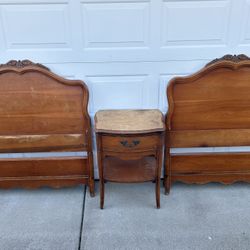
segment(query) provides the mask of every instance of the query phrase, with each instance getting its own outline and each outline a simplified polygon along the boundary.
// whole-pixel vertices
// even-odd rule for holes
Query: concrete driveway
[[[99,210],[99,200],[98,187],[96,198],[91,198],[82,185],[74,188],[54,189],[44,188],[36,190],[21,190],[17,189],[0,191],[0,250],[7,250],[38,250],[58,250],[69,250],[73,249],[90,250],[136,249],[149,250],[155,249],[182,250],[190,249],[205,250],[248,250],[250,246],[250,185],[238,183],[233,185],[225,186],[220,184],[196,185],[174,184],[170,196],[165,196],[162,188],[161,203],[161,209],[155,209],[154,185],[150,183],[138,184],[120,184],[106,183],[105,210]]]

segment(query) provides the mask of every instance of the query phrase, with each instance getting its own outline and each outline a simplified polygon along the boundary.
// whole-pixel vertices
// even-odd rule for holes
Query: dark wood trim
[[[230,61],[228,62],[238,63],[244,61],[249,61],[250,59],[249,57],[243,54],[236,55],[232,55],[228,54],[220,58],[217,58],[206,64],[206,67],[219,62]]]
[[[11,60],[9,61],[5,64],[0,64],[0,68],[7,68],[11,67],[16,68],[22,68],[30,66],[39,67],[46,70],[50,71],[51,70],[47,67],[39,63],[35,63],[29,60],[25,59],[26,60]]]

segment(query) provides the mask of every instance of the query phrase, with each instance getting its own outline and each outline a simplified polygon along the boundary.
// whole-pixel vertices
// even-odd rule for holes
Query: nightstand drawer
[[[137,151],[152,150],[156,149],[158,145],[160,145],[161,141],[161,137],[159,135],[155,134],[154,135],[146,136],[134,136],[136,135],[130,136],[121,136],[103,135],[102,138],[102,147],[104,150],[111,151],[119,152],[130,151]]]

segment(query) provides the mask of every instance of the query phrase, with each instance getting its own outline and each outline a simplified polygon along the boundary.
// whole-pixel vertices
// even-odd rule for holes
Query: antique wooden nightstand
[[[164,132],[165,128],[162,113],[158,110],[103,110],[97,112],[95,116],[95,127],[97,143],[97,149],[100,185],[100,208],[103,209],[104,203],[104,182],[108,181],[126,183],[138,182],[155,181],[156,203],[158,209],[160,206],[160,181],[162,162],[162,157],[164,138]]]

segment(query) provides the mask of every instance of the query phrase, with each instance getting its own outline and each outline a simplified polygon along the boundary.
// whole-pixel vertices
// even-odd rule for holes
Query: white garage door
[[[7,0],[0,0],[0,64],[12,59],[27,59],[46,64],[52,71],[69,78],[83,79],[89,87],[91,96],[89,110],[92,116],[98,109],[115,108],[158,108],[165,112],[167,108],[165,93],[166,85],[169,79],[176,75],[184,75],[192,73],[203,66],[207,61],[228,53],[234,54],[243,53],[250,55],[250,0],[195,0],[191,1],[183,0]]]

